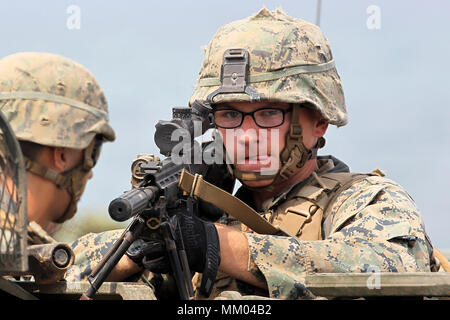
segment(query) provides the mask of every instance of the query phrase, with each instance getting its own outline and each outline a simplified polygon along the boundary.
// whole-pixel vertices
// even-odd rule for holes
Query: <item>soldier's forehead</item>
[[[217,109],[231,108],[240,109],[255,109],[267,107],[275,108],[286,109],[290,106],[288,103],[277,101],[273,101],[267,100],[269,101],[252,102],[242,101],[230,102],[226,102],[218,104],[214,107]]]

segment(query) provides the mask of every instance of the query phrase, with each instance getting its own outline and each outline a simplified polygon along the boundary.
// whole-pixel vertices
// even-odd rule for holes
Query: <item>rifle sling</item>
[[[434,248],[433,251],[433,253],[434,257],[438,259],[441,266],[445,272],[450,272],[450,263],[447,259],[438,249]]]
[[[202,176],[197,174],[195,176],[183,169],[179,183],[179,188],[188,194],[191,198],[198,198],[212,204],[237,219],[257,233],[262,234],[280,235],[288,233],[271,224],[250,207],[242,201],[229,193],[204,180]]]

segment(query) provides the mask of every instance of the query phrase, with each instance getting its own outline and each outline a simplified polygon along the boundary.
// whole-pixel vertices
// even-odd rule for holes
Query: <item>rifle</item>
[[[192,277],[179,227],[172,224],[169,218],[177,214],[194,214],[213,221],[222,215],[223,211],[206,202],[199,199],[193,199],[179,189],[178,184],[181,175],[184,169],[190,173],[202,175],[206,181],[210,181],[222,188],[231,192],[234,186],[234,180],[229,173],[225,165],[220,165],[221,161],[213,163],[206,163],[203,159],[223,159],[222,146],[218,147],[214,142],[205,143],[201,146],[194,138],[201,135],[214,126],[212,116],[211,107],[196,100],[191,108],[173,108],[173,119],[169,121],[160,121],[156,124],[155,141],[161,153],[168,157],[161,161],[157,158],[139,159],[132,168],[133,175],[139,182],[134,188],[110,202],[108,210],[111,217],[117,221],[124,221],[133,217],[131,222],[100,263],[96,267],[88,278],[91,285],[87,291],[82,295],[81,299],[91,299],[121,258],[131,246],[133,251],[139,251],[139,244],[145,241],[163,238],[165,242],[171,268],[171,272],[177,287],[180,299],[186,300],[193,296]],[[207,261],[208,270],[203,273],[200,292],[209,297],[217,271],[219,258],[213,254],[208,254]],[[197,156],[200,152],[202,156],[200,162]]]

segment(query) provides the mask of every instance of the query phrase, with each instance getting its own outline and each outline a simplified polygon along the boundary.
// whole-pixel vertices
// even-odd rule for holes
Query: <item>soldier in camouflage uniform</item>
[[[342,86],[327,40],[317,26],[288,16],[279,10],[271,11],[264,9],[249,18],[230,23],[219,29],[207,47],[194,94],[190,100],[191,105],[196,99],[209,102],[213,106],[216,124],[229,157],[234,160],[230,167],[231,173],[243,183],[236,196],[255,209],[280,231],[277,235],[257,234],[230,217],[215,225],[216,235],[208,238],[203,235],[209,223],[193,217],[178,217],[192,270],[200,272],[204,269],[206,247],[213,244],[220,247],[219,273],[211,297],[217,297],[222,291],[236,290],[245,295],[261,295],[273,298],[288,299],[310,298],[311,294],[305,286],[306,273],[367,272],[427,272],[433,269],[432,247],[426,235],[420,212],[410,195],[398,184],[384,176],[380,169],[368,174],[352,174],[346,164],[331,156],[317,156],[317,150],[324,145],[324,137],[328,124],[343,126],[348,122]],[[167,263],[160,245],[153,244],[144,250],[146,257],[143,265],[155,272],[167,272]],[[244,157],[244,162],[236,162],[236,148],[229,149],[233,145],[242,145],[247,151],[251,143],[277,145],[276,152],[264,156]],[[268,127],[269,135],[277,130],[280,139],[266,143],[246,133],[250,130],[257,132]],[[83,240],[85,245],[109,237],[103,234]],[[243,134],[228,137],[227,132],[236,128],[242,129]],[[277,164],[275,172],[265,172],[266,163]],[[96,260],[104,249],[84,255]],[[228,54],[234,69],[225,63],[224,54]],[[248,53],[248,65],[235,61],[245,61]],[[92,269],[85,259],[86,270]],[[233,55],[244,58],[233,60]]]
[[[27,175],[28,196],[29,244],[47,243],[54,241],[47,233],[57,225],[73,217],[76,211],[76,206],[83,192],[86,183],[92,176],[92,169],[98,159],[103,142],[115,140],[115,134],[108,122],[108,114],[107,103],[103,92],[93,75],[81,65],[67,58],[55,54],[30,52],[13,54],[0,60],[0,109],[10,124],[22,148]]]

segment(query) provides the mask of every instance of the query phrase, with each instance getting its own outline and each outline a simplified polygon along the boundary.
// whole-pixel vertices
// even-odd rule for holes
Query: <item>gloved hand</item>
[[[176,236],[181,235],[191,271],[195,271],[201,273],[214,273],[214,278],[218,267],[220,263],[220,248],[218,234],[216,229],[213,223],[205,221],[193,215],[180,214],[176,214],[169,220],[174,228]],[[127,255],[134,261],[154,273],[169,273],[171,270],[168,254],[167,254],[165,241],[161,238],[160,240],[154,240],[147,242],[142,242],[127,251]],[[176,232],[178,227],[180,232]]]

